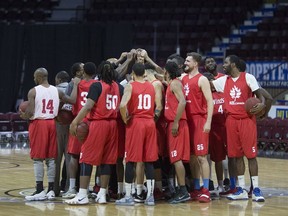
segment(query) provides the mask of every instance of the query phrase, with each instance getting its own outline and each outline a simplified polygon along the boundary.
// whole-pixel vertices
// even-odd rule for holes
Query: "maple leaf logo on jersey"
[[[240,89],[238,88],[234,85],[234,86],[230,91],[230,95],[232,99],[234,99],[235,102],[237,98],[240,98],[241,94],[242,94]]]
[[[185,96],[189,96],[188,95],[190,91],[188,83],[184,85],[184,88]]]

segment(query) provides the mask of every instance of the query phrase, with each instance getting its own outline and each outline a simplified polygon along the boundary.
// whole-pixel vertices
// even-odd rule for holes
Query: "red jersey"
[[[218,72],[217,76],[214,76],[215,79],[218,79],[220,77],[225,76],[225,74],[221,73]]]
[[[225,124],[224,106],[224,93],[218,92],[214,92],[212,93],[213,99],[214,108],[213,112],[212,123],[223,124]]]
[[[170,85],[168,85],[168,87],[166,91],[165,106],[164,114],[167,121],[169,122],[174,121],[177,111],[178,103],[179,103],[176,97],[173,93],[170,88]],[[184,112],[182,114],[181,119],[183,119],[187,120],[186,112],[184,109]],[[180,80],[176,79],[173,80],[181,82]],[[183,90],[183,95],[184,93],[184,88]]]
[[[200,88],[198,84],[200,77],[204,75],[200,74],[201,73],[198,74],[191,78],[189,78],[189,75],[183,77],[182,81],[186,98],[186,103],[187,101],[186,108],[186,113],[188,117],[189,118],[194,115],[198,115],[205,116],[207,113],[207,102],[203,93]]]
[[[99,97],[97,102],[86,117],[90,120],[111,119],[117,119],[118,112],[119,108],[120,100],[121,99],[120,94],[119,87],[117,83],[113,81],[111,85],[108,84],[102,81],[98,81],[101,83],[102,87],[102,91]]]
[[[247,86],[246,78],[246,74],[245,72],[241,72],[239,78],[235,81],[230,77],[228,76],[226,81],[224,94],[225,102],[225,110],[229,116],[231,116],[237,119],[239,119],[248,118],[249,116],[246,111],[245,108],[245,103],[248,98],[252,97],[252,91],[248,85]]]
[[[73,106],[72,111],[72,113],[76,116],[85,104],[86,104],[88,92],[90,87],[92,83],[98,82],[97,80],[91,79],[89,80],[81,80],[78,85],[78,88],[76,102]]]
[[[127,106],[128,108],[129,115],[133,117],[142,118],[154,118],[155,97],[155,91],[153,85],[149,82],[145,82],[143,83],[135,81],[131,83],[132,87],[132,93],[131,98]]]

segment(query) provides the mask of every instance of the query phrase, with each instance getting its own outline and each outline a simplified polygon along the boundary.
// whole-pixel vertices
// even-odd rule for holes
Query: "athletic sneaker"
[[[233,189],[229,189],[228,191],[220,192],[219,195],[221,197],[227,197],[227,196],[232,194],[238,191],[237,190],[236,188]]]
[[[230,179],[229,178],[225,178],[223,182],[223,183],[225,190],[229,190],[230,186]]]
[[[124,193],[117,193],[117,200],[121,199],[126,195]]]
[[[144,203],[145,201],[146,196],[143,190],[142,193],[140,195],[136,194],[134,198],[135,202],[140,203]]]
[[[190,191],[190,196],[192,201],[198,201],[199,198],[201,194],[201,191],[199,190],[194,189],[191,193]]]
[[[75,188],[71,188],[73,189],[70,189],[66,192],[62,194],[62,198],[66,199],[70,199],[75,197],[77,193],[77,192]]]
[[[187,191],[186,193],[182,194],[184,193],[178,193],[175,197],[171,198],[168,202],[171,204],[173,204],[182,203],[187,201],[190,200],[190,195]]]
[[[50,190],[47,194],[47,199],[50,200],[54,200],[55,198],[55,192],[52,190]]]
[[[258,187],[253,189],[252,197],[252,201],[260,202],[264,202],[265,200],[265,198],[264,198],[262,193],[260,189]]]
[[[209,190],[205,188],[202,187],[200,191],[201,194],[200,195],[198,199],[199,202],[202,203],[207,203],[211,201],[210,194]]]
[[[100,196],[99,192],[96,198],[95,197],[95,202],[99,203],[100,204],[106,204],[107,203],[106,198],[106,194],[103,195],[102,193]]]
[[[227,195],[227,199],[232,200],[246,200],[248,199],[248,195],[247,191],[242,189],[241,187],[237,187],[237,191],[234,193],[228,196]]]
[[[214,184],[213,180],[209,179],[209,191],[211,191],[215,190]]]
[[[146,199],[144,203],[146,205],[150,206],[154,206],[155,204],[154,196],[152,195],[151,195],[147,198]]]
[[[85,196],[81,195],[78,193],[73,199],[67,200],[64,202],[70,205],[84,205],[89,203],[89,200],[87,195]]]
[[[27,196],[25,198],[26,200],[31,201],[42,201],[47,199],[47,195],[45,191],[43,190],[42,192],[38,193],[37,192],[37,191],[32,194],[33,195]]]
[[[115,204],[117,205],[128,206],[134,206],[135,204],[134,199],[131,195],[130,197],[125,197],[119,200],[116,200]]]

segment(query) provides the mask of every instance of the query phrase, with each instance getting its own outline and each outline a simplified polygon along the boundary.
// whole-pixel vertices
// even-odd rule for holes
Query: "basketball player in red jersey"
[[[125,156],[126,163],[125,178],[125,182],[126,194],[124,198],[116,201],[116,205],[134,205],[134,199],[131,194],[131,189],[134,176],[134,164],[137,162],[144,162],[147,182],[147,188],[148,190],[147,197],[144,204],[149,205],[155,205],[153,193],[154,187],[154,169],[153,164],[158,158],[157,135],[154,119],[154,115],[159,115],[159,112],[154,113],[155,105],[155,91],[152,84],[144,80],[145,66],[141,63],[135,63],[132,68],[132,73],[134,81],[127,85],[124,90],[124,94],[120,106],[120,112],[123,120],[126,125]]]
[[[36,191],[30,196],[26,196],[25,199],[29,201],[53,200],[55,197],[54,187],[55,171],[55,160],[57,156],[56,126],[54,118],[57,116],[60,103],[60,99],[65,103],[75,103],[75,100],[65,95],[63,91],[57,90],[57,88],[48,83],[48,71],[44,68],[38,68],[34,73],[34,81],[37,86],[29,90],[28,97],[29,104],[25,112],[20,114],[21,118],[26,119],[30,119],[29,129],[30,149],[31,147],[30,156],[33,160],[34,166],[34,171],[36,182]],[[47,166],[48,188],[47,194],[45,191],[43,185],[44,168],[43,163],[44,159]],[[74,87],[77,88],[79,81],[77,78],[74,82]],[[75,89],[72,93],[72,97],[74,98],[76,94]]]
[[[184,94],[184,90],[181,81],[177,77],[181,77],[181,72],[175,62],[168,62],[165,66],[165,78],[168,83],[168,87],[166,91],[165,108],[164,114],[166,119],[168,123],[167,130],[167,137],[169,153],[170,161],[174,165],[178,182],[179,189],[176,193],[168,202],[174,204],[184,202],[190,199],[190,195],[186,189],[185,180],[185,169],[182,161],[189,162],[190,158],[189,128],[188,127],[186,113],[185,109],[186,103]]]
[[[76,130],[77,126],[86,116],[90,123],[88,136],[81,147],[80,162],[81,169],[80,172],[80,187],[79,192],[73,199],[65,201],[67,204],[74,205],[89,204],[87,190],[92,172],[93,165],[100,166],[100,181],[101,185],[95,201],[101,204],[107,203],[106,198],[106,191],[111,173],[111,165],[116,163],[118,155],[118,139],[117,114],[123,89],[121,85],[116,83],[116,73],[111,63],[106,60],[99,65],[98,74],[99,81],[92,84],[88,93],[86,102],[84,106],[70,125],[70,132],[74,135],[76,135]],[[85,70],[85,64],[84,66],[84,72]]]
[[[209,191],[214,190],[214,185],[211,179],[211,171],[212,169],[211,164],[211,160],[215,162],[215,167],[216,175],[218,183],[218,190],[213,192],[213,194],[219,195],[219,193],[224,196],[231,192],[229,192],[229,188],[232,190],[236,188],[236,176],[235,169],[232,168],[232,164],[233,160],[231,158],[229,162],[230,169],[228,170],[228,162],[226,146],[226,136],[225,121],[226,119],[224,113],[224,97],[223,93],[213,92],[212,95],[213,96],[214,108],[209,139],[209,149],[210,157],[208,157],[208,161],[210,165],[210,170]],[[211,81],[220,77],[224,76],[224,74],[217,72],[217,66],[216,62],[214,58],[207,56],[204,61],[204,67],[207,73],[203,74]],[[224,183],[227,191],[224,190],[223,181],[223,171],[225,178]],[[228,176],[228,171],[230,175],[231,181],[231,186]],[[224,157],[223,161],[220,159]]]
[[[236,162],[239,185],[236,192],[226,197],[231,200],[242,200],[248,199],[248,195],[245,189],[245,167],[243,159],[243,156],[246,156],[248,160],[250,174],[254,187],[252,195],[252,200],[258,202],[264,202],[265,200],[258,185],[258,166],[256,158],[257,154],[257,135],[256,118],[253,114],[261,111],[265,106],[265,99],[261,93],[260,88],[254,76],[244,72],[239,72],[239,59],[236,55],[231,55],[226,57],[223,66],[224,71],[226,72],[226,76],[217,79],[212,82],[212,88],[219,92],[223,92],[224,93],[226,120],[227,143],[228,149],[228,157],[235,158]],[[245,109],[245,101],[253,95],[254,93],[261,101],[251,111],[252,115],[248,115]]]
[[[154,196],[155,200],[159,200],[164,198],[164,196],[162,190],[162,172],[161,168],[162,166],[161,161],[162,163],[162,158],[167,157],[168,154],[166,144],[166,126],[167,124],[164,117],[164,112],[162,112],[163,106],[164,106],[165,92],[164,86],[161,81],[156,78],[154,74],[156,73],[155,69],[156,68],[149,63],[145,63],[145,80],[149,81],[153,86],[155,90],[156,96],[155,94],[156,107],[156,111],[160,113],[155,116],[156,127],[157,131],[157,139],[158,149],[159,159],[154,163],[155,179],[155,185]]]
[[[64,198],[72,198],[76,196],[77,191],[75,185],[76,185],[76,181],[78,170],[79,159],[81,148],[82,143],[78,140],[76,136],[72,136],[70,133],[69,137],[68,146],[68,152],[71,156],[70,162],[69,165],[69,173],[70,177],[69,182],[69,190],[61,196]],[[94,83],[98,81],[93,79],[93,78],[96,73],[96,68],[95,64],[91,62],[88,62],[83,65],[83,78],[80,82],[78,86],[77,93],[76,102],[74,105],[73,103],[72,112],[75,117],[86,103],[87,99],[86,95],[87,96],[90,86]]]
[[[200,54],[194,52],[188,53],[184,65],[184,71],[188,74],[182,80],[186,97],[186,112],[189,126],[191,155],[190,163],[191,169],[191,174],[194,180],[194,190],[191,194],[191,198],[200,202],[210,202],[209,183],[209,165],[207,159],[209,148],[209,133],[211,128],[211,124],[213,112],[213,100],[209,81],[206,77],[199,73],[198,68],[201,62],[202,58]],[[202,171],[202,177],[204,185],[200,190],[200,171]]]

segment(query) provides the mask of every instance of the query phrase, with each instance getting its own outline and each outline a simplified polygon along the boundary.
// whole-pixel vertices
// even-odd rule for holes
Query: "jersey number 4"
[[[42,113],[45,114],[46,114],[48,110],[49,114],[53,114],[54,108],[53,104],[53,100],[51,99],[47,101],[45,100],[47,99],[43,99],[42,102]]]

